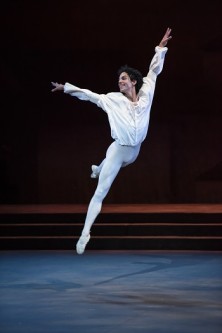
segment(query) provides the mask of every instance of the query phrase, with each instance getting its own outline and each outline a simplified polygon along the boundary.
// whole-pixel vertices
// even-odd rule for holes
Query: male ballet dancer
[[[114,141],[109,147],[106,153],[106,157],[99,166],[92,165],[92,178],[98,178],[98,185],[89,205],[82,233],[76,245],[76,250],[78,254],[84,253],[86,245],[90,239],[90,231],[92,226],[102,207],[102,203],[108,192],[113,182],[121,168],[133,163],[136,159],[139,153],[141,145],[147,134],[150,116],[150,112],[154,93],[157,76],[161,73],[163,66],[165,55],[168,49],[166,46],[171,37],[171,29],[168,28],[161,41],[155,49],[155,54],[151,62],[147,76],[144,79],[139,71],[127,66],[121,67],[118,72],[119,79],[118,83],[120,92],[114,92],[106,94],[97,94],[87,89],[82,89],[68,83],[62,84],[52,82],[53,87],[52,92],[61,91],[77,98],[94,103],[99,107],[103,109],[107,114],[111,130],[111,135]]]

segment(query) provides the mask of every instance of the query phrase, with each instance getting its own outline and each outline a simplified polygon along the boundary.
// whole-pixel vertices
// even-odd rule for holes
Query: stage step
[[[209,250],[218,251],[222,250],[222,205],[210,205],[206,210],[206,205],[202,206],[198,205],[144,205],[112,206],[105,206],[94,224],[91,233],[91,239],[87,247],[90,250],[203,250]],[[46,205],[42,206],[22,206],[0,207],[0,250],[31,249],[39,249],[43,250],[50,249],[74,249],[82,229],[85,217],[87,207],[83,206],[77,206]]]

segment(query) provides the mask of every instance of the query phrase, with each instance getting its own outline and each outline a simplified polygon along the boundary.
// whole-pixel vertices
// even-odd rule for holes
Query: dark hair
[[[136,86],[135,84],[136,93],[138,93],[143,84],[143,78],[142,74],[138,70],[128,66],[129,65],[125,65],[121,67],[120,67],[118,71],[118,77],[122,74],[120,73],[126,72],[129,76],[131,81],[135,80],[136,82],[137,80]]]

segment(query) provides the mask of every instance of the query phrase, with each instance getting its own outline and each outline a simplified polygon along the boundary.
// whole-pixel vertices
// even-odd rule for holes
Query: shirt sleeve
[[[87,89],[82,89],[67,82],[66,82],[64,86],[64,93],[69,94],[72,96],[76,97],[81,100],[93,102],[92,103],[98,104],[98,103],[100,99],[100,95],[91,91]]]
[[[167,52],[168,48],[166,47],[162,47],[156,46],[155,50],[155,54],[151,62],[149,67],[149,71],[146,77],[143,78],[143,85],[140,90],[140,94],[141,98],[143,96],[152,97],[154,92],[156,80],[158,75],[160,74],[163,68],[164,61],[166,52]]]
[[[151,71],[157,75],[159,75],[161,72],[162,71],[165,57],[165,55],[168,49],[167,47],[162,47],[156,46],[155,50],[155,54],[151,62],[149,69]]]

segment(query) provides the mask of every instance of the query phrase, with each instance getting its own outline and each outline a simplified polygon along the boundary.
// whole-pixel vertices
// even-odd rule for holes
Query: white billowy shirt
[[[68,83],[65,83],[64,88],[64,92],[76,97],[82,100],[89,101],[96,104],[97,106],[101,108],[107,113],[111,130],[111,137],[121,145],[131,146],[135,146],[142,143],[146,137],[149,125],[150,113],[155,87],[157,75],[162,71],[165,55],[168,49],[165,47],[161,47],[157,46],[155,49],[155,54],[151,62],[147,76],[143,80],[143,84],[138,94],[138,102],[132,102],[120,92],[113,92],[105,94],[98,94],[86,89],[82,89]]]

